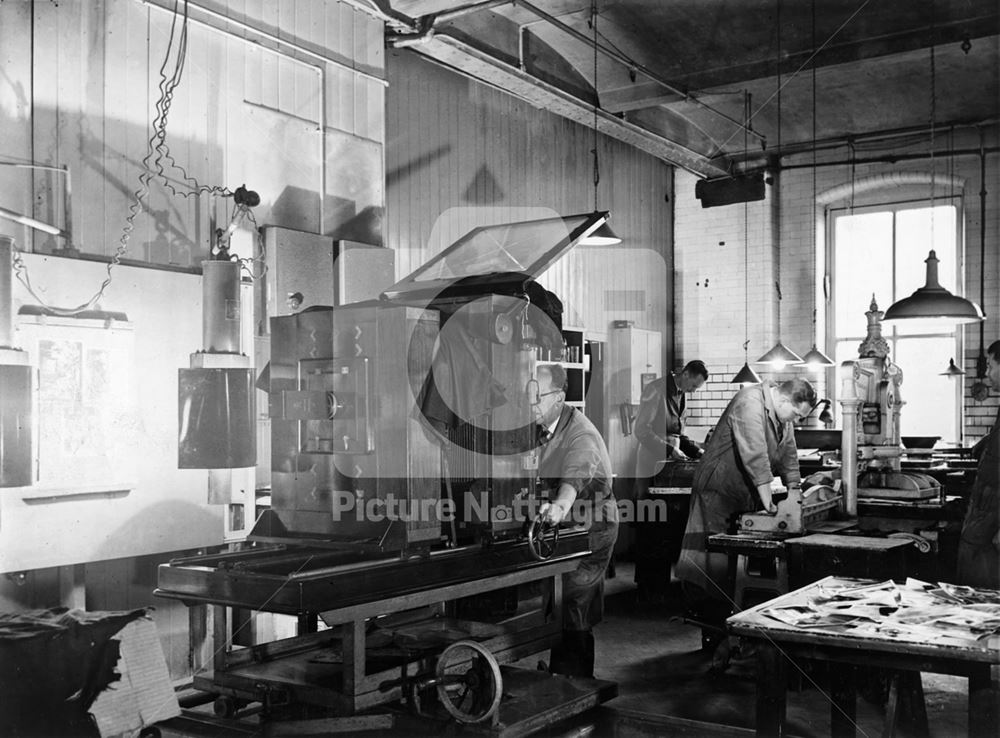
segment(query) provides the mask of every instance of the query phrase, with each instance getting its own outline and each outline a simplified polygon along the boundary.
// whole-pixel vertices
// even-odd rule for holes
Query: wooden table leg
[[[890,678],[888,695],[885,710],[885,716],[883,724],[882,738],[892,738],[896,733],[896,727],[899,722],[900,712],[900,676],[899,672],[895,672]]]
[[[998,707],[998,696],[991,682],[990,665],[984,664],[976,668],[969,676],[969,712],[968,733],[971,738],[995,738],[998,734],[998,719],[1000,719],[1000,707]]]
[[[727,578],[729,595],[736,601],[736,585],[738,575],[738,565],[739,555],[733,552],[727,552]],[[739,603],[736,602],[736,610],[740,610]]]
[[[929,727],[925,699],[922,686],[921,672],[907,670],[899,673],[899,695],[901,711],[904,722],[908,729],[906,733],[914,738],[929,738]]]
[[[343,691],[356,707],[357,701],[365,674],[365,649],[366,645],[365,622],[364,618],[345,623],[341,627],[343,670]]]
[[[228,621],[228,607],[223,605],[213,605],[213,641],[212,645],[213,651],[213,669],[217,672],[224,672],[228,664],[228,655],[230,648],[230,640]]]
[[[782,736],[784,731],[786,700],[786,663],[785,658],[776,645],[766,641],[757,641],[756,736]]]
[[[836,738],[853,738],[856,734],[856,681],[855,666],[831,661],[830,667],[831,693],[831,737]]]

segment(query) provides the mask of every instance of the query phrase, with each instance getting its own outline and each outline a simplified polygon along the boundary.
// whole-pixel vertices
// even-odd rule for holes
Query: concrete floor
[[[681,620],[679,591],[672,587],[660,603],[638,602],[631,563],[619,563],[616,577],[607,581],[605,621],[596,628],[597,654],[595,676],[617,682],[619,696],[599,707],[536,734],[556,738],[613,736],[623,738],[671,735],[694,736],[753,736],[755,705],[755,670],[753,658],[735,662],[720,676],[709,672],[713,654],[702,650],[700,629]],[[967,735],[967,682],[961,678],[927,674],[922,676],[932,738],[950,738]],[[823,673],[802,674],[802,688],[788,694],[787,714],[789,736],[829,736],[830,707]],[[254,717],[236,723],[207,725],[204,730],[165,730],[164,736],[213,736],[268,735],[269,730]],[[884,709],[858,696],[858,736],[882,735]],[[412,724],[402,732],[378,733],[387,736],[423,734]],[[538,656],[516,664],[534,670]],[[432,731],[438,735],[461,735],[451,728]],[[896,735],[908,736],[904,729]],[[376,733],[357,733],[368,737]]]

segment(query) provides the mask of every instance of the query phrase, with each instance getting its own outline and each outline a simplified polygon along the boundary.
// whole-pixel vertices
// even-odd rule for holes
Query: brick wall
[[[821,291],[825,242],[825,205],[817,206],[814,220],[812,167],[785,169],[768,189],[765,201],[704,209],[694,196],[695,176],[677,171],[675,183],[675,340],[672,364],[676,367],[693,358],[702,358],[711,372],[704,389],[690,398],[688,428],[694,436],[713,425],[738,387],[728,382],[744,363],[743,341],[749,339],[747,354],[751,362],[771,347],[780,337],[784,344],[801,355],[810,349],[814,341],[832,357],[832,349],[824,344],[826,315],[820,304],[814,331],[812,310]],[[965,183],[959,192],[965,227],[964,277],[966,297],[980,302],[980,274],[985,265],[985,345],[1000,337],[1000,156],[987,156],[986,263],[980,264],[980,165],[978,155],[935,159],[933,171],[939,176],[953,174]],[[965,328],[962,363],[967,374],[964,379],[964,440],[969,443],[984,435],[996,417],[1000,390],[991,390],[989,399],[977,403],[970,395],[979,348],[979,326]],[[896,163],[859,164],[855,167],[854,181],[899,172],[931,172],[930,159]],[[850,168],[846,165],[819,166],[816,175],[816,191],[820,194],[851,182]],[[927,194],[928,189],[886,187],[856,199],[855,203],[900,201]],[[766,372],[754,365],[762,377],[777,379],[799,375],[813,380],[822,397],[834,372]],[[957,149],[978,149],[978,135],[962,136],[958,131],[948,144]],[[775,252],[775,228],[772,222],[775,188],[779,193],[780,255]],[[779,304],[774,285],[779,267],[782,298]],[[783,159],[785,167],[811,162],[811,154],[807,160]],[[845,151],[830,152],[830,160],[847,160]],[[996,131],[987,135],[986,147],[996,146]],[[747,260],[744,267],[744,213],[746,217]],[[936,187],[936,197],[952,194],[950,188]],[[944,369],[949,357],[935,357]],[[940,137],[936,148],[943,150],[947,143]],[[874,157],[878,152],[866,152],[857,158]],[[867,306],[859,306],[860,321]]]

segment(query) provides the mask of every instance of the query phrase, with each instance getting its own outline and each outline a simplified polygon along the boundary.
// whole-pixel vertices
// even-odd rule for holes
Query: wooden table
[[[805,628],[784,623],[766,614],[770,608],[801,605],[824,589],[836,586],[858,586],[876,581],[828,577],[733,616],[726,621],[730,632],[757,642],[757,669],[756,731],[758,736],[776,736],[784,734],[787,665],[788,659],[815,659],[831,662],[831,736],[854,736],[856,727],[855,667],[865,666],[919,673],[925,671],[963,676],[969,679],[969,736],[996,736],[998,732],[998,712],[990,666],[1000,664],[1000,636],[959,646],[943,636],[963,637],[969,630],[956,627],[954,633],[942,632],[942,639],[929,642],[904,634],[859,634],[837,626]]]
[[[913,544],[907,539],[862,536],[842,533],[838,534],[812,533],[797,537],[773,538],[743,533],[731,534],[715,534],[708,537],[707,550],[727,554],[730,591],[737,608],[744,609],[743,594],[745,590],[766,590],[781,594],[819,579],[828,574],[850,577],[903,578],[908,574],[907,555]],[[773,558],[776,574],[771,579],[747,575],[747,563],[750,558]]]

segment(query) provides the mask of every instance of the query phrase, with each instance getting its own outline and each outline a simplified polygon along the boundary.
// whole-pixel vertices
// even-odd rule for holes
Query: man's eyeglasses
[[[528,381],[526,388],[526,393],[528,398],[529,404],[533,406],[540,404],[542,398],[546,396],[558,393],[564,391],[560,389],[556,389],[544,392],[541,392],[537,381],[533,379]]]
[[[797,406],[793,405],[794,410],[795,414],[795,422],[801,422],[807,419],[811,414],[813,410],[813,406],[807,405],[805,406],[806,410],[801,410],[802,406]]]

